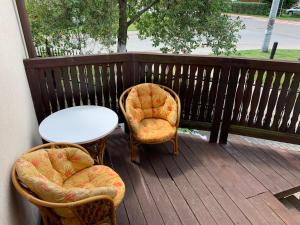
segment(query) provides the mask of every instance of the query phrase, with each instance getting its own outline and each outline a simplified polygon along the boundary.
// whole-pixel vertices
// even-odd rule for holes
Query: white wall
[[[24,43],[15,6],[15,0],[0,0],[0,225],[34,225],[38,224],[39,218],[37,209],[17,194],[12,186],[10,177],[12,164],[21,153],[33,146],[41,143],[37,128],[37,123],[26,76],[22,60],[27,57],[27,55],[24,47]]]

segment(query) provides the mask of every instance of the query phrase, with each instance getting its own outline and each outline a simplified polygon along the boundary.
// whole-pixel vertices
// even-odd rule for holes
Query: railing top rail
[[[62,66],[67,66],[89,64],[134,61],[136,62],[151,63],[182,64],[192,64],[208,66],[227,66],[244,68],[259,70],[281,71],[286,72],[300,73],[300,62],[285,61],[273,60],[253,59],[237,57],[218,56],[196,55],[186,55],[154,53],[142,52],[131,52],[127,53],[118,53],[83,56],[73,56],[55,57],[43,58],[25,59],[24,63],[26,67],[35,68],[57,67]]]
[[[105,63],[118,62],[122,62],[129,61],[130,57],[130,55],[125,53],[114,53],[112,54],[90,55],[70,56],[48,57],[42,58],[38,58],[26,59],[25,58],[24,63],[26,67],[35,68],[60,67],[61,66],[73,66],[91,64]]]

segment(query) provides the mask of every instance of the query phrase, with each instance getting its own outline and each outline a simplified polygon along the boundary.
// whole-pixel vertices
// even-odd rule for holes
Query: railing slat
[[[209,91],[209,86],[211,77],[211,73],[213,68],[211,67],[206,67],[205,70],[205,74],[203,88],[202,92],[201,97],[200,109],[198,119],[200,121],[204,121],[204,119],[207,103]]]
[[[52,112],[56,112],[58,109],[57,97],[56,94],[54,86],[53,71],[53,70],[49,68],[45,70],[46,74],[46,83],[48,88],[48,92],[51,105]]]
[[[121,63],[117,63],[117,74],[116,72],[117,76],[117,98],[119,99],[123,91],[124,91],[122,77],[122,65]]]
[[[166,84],[166,70],[167,64],[162,64],[161,67],[161,77],[160,84],[165,86]]]
[[[276,107],[275,112],[274,118],[272,126],[272,130],[276,130],[276,132],[279,128],[279,125],[282,114],[283,114],[284,108],[286,101],[287,96],[290,83],[291,77],[292,77],[292,73],[285,73],[285,77],[280,93],[277,103]]]
[[[292,133],[296,133],[296,125],[298,121],[300,113],[300,95],[299,93],[295,104],[295,105],[292,117],[288,131],[288,132]],[[298,126],[299,127],[300,127],[299,123]]]
[[[103,98],[102,91],[102,84],[101,80],[100,67],[102,67],[98,64],[97,64],[95,65],[94,66],[94,73],[95,71],[94,77],[95,75],[96,88],[97,104],[101,106],[103,105],[103,101],[102,96]]]
[[[115,64],[109,64],[110,69],[109,76],[109,89],[110,93],[111,109],[113,109],[115,112],[117,108],[116,106],[117,102],[116,97],[116,81],[117,75],[115,73]]]
[[[148,63],[146,69],[147,69],[146,72],[146,81],[147,83],[151,83],[152,81],[152,63]]]
[[[172,84],[173,72],[175,65],[171,64],[168,64],[167,69],[167,87],[171,88],[172,90]]]
[[[282,132],[286,132],[288,127],[288,122],[290,118],[290,115],[294,106],[295,101],[296,99],[297,91],[299,87],[300,78],[300,74],[294,74],[292,82],[287,98],[285,109],[281,125],[279,130]]]
[[[174,68],[175,68],[174,82],[172,90],[173,89],[178,95],[179,91],[179,85],[181,77],[181,64],[176,64]]]
[[[102,66],[101,75],[103,87],[104,103],[105,107],[106,107],[110,108],[110,103],[109,92],[108,75],[108,71],[107,66],[109,65],[105,64],[100,65]]]
[[[157,63],[155,63],[154,66],[153,79],[154,77],[153,82],[154,83],[159,83],[159,69],[160,65]]]
[[[268,129],[271,127],[271,121],[273,113],[278,96],[278,92],[280,84],[283,74],[283,72],[275,72],[275,80],[272,89],[269,99],[267,111],[263,124],[263,128]]]
[[[62,85],[63,80],[62,79],[62,74],[61,68],[57,68],[57,67],[53,69],[53,75],[55,83],[55,87],[57,95],[59,106],[60,110],[61,109],[65,108],[65,100],[64,93]]]
[[[82,66],[79,66],[79,81],[81,97],[82,102],[84,105],[88,104],[88,94],[86,78],[86,69],[84,65],[80,65]]]
[[[204,67],[198,67],[197,74],[196,85],[193,97],[192,104],[192,112],[191,119],[193,120],[197,120],[198,110],[198,106],[200,98],[200,96],[202,92],[202,84],[204,69]]]
[[[258,104],[260,96],[261,91],[261,87],[263,79],[263,78],[265,71],[259,70],[256,79],[255,83],[255,87],[252,98],[250,108],[250,110],[248,122],[248,126],[253,126],[254,124],[254,117],[255,117]]]
[[[248,69],[244,68],[242,68],[241,71],[240,78],[238,83],[238,87],[236,92],[234,108],[233,112],[232,123],[237,123],[239,114],[240,114],[241,105],[243,97],[245,84],[245,80],[247,76]]]
[[[69,74],[68,67],[63,67],[62,70],[63,84],[64,88],[65,96],[67,103],[68,107],[74,106],[73,105],[73,99],[72,95],[73,96],[70,83],[70,78]]]
[[[263,87],[262,94],[260,100],[259,106],[258,108],[257,117],[255,125],[257,127],[261,127],[263,122],[262,120],[263,120],[264,115],[265,111],[269,98],[270,91],[274,76],[274,71],[267,71],[266,78]]]
[[[91,105],[95,105],[96,104],[95,87],[95,73],[93,65],[87,65],[86,69],[87,71],[87,81],[88,95],[90,102]]]
[[[187,82],[188,76],[189,65],[183,65],[183,67],[181,77],[182,77],[180,87],[179,96],[181,100],[182,113],[185,117],[186,113],[187,115],[189,114],[185,111],[186,97]]]
[[[191,65],[190,68],[188,82],[187,94],[186,98],[184,119],[185,119],[189,120],[190,116],[191,106],[193,93],[194,91],[195,78],[195,74],[197,70],[197,66],[195,65]]]
[[[80,94],[79,85],[78,74],[77,67],[75,66],[71,66],[70,70],[72,83],[73,95],[75,103],[76,107],[77,106],[81,105]]]
[[[45,75],[45,71],[43,69],[39,69],[36,71],[38,76],[36,76],[36,82],[41,81],[39,82],[40,86],[41,95],[33,96],[33,98],[41,97],[41,101],[40,104],[44,107],[41,107],[46,115],[47,115],[51,114],[50,101],[50,99],[47,86],[46,83],[47,83]],[[38,91],[38,89],[39,88],[36,88],[37,90],[34,91]]]
[[[238,79],[240,72],[240,68],[236,67],[231,67],[230,71],[229,80],[228,84],[224,110],[223,115],[223,121],[222,123],[220,135],[219,142],[223,144],[226,144],[229,131],[230,123],[231,125],[232,110],[234,102],[234,97],[236,93],[237,83],[238,83]]]
[[[241,117],[238,124],[245,125],[245,121],[248,113],[248,109],[250,104],[252,93],[254,79],[256,71],[257,70],[253,70],[251,68],[248,72],[248,78],[246,83],[246,87],[244,93],[242,103]]]
[[[207,109],[207,113],[205,121],[210,123],[213,117],[213,111],[214,105],[216,101],[216,97],[218,84],[219,80],[220,72],[220,68],[215,67],[213,73],[212,83],[211,86],[209,96],[208,106]]]

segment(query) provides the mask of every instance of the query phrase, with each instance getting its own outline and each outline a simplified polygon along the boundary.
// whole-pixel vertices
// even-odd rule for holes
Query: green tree
[[[214,53],[219,54],[234,51],[237,42],[239,38],[239,32],[243,27],[239,18],[231,18],[223,13],[226,0],[115,0],[27,0],[27,5],[33,33],[34,41],[38,44],[44,43],[46,38],[52,45],[64,48],[74,48],[81,49],[86,46],[86,42],[88,38],[92,38],[108,48],[112,46],[117,39],[117,52],[126,52],[127,36],[128,28],[131,24],[135,24],[139,32],[141,38],[151,38],[155,47],[160,45],[163,52],[188,53],[200,46],[205,45],[212,48]]]
[[[282,9],[287,9],[293,6],[299,2],[298,0],[280,0],[280,7],[284,8]],[[272,4],[272,0],[263,0],[263,2],[268,3],[271,5]]]
[[[89,38],[92,38],[103,45],[103,46],[108,48],[114,44],[117,30],[117,17],[118,19],[117,9],[113,1],[99,0],[26,0],[26,4],[34,40],[36,46],[46,45],[45,43],[50,47],[56,47],[65,50],[70,50],[75,49],[80,51],[87,46],[86,45]]]

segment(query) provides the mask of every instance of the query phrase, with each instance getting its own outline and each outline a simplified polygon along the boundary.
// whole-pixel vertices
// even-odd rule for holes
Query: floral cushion
[[[95,165],[97,166],[90,167],[83,170],[77,173],[65,181],[63,185],[64,188],[77,188],[94,189],[92,188],[98,187],[113,186],[116,190],[116,194],[113,199],[115,207],[116,206],[118,206],[121,202],[124,196],[125,192],[125,186],[122,180],[118,174],[112,169],[106,166],[100,165]]]
[[[81,150],[76,148],[72,148],[39,150],[25,154],[16,162],[16,171],[20,180],[32,191],[43,200],[60,203],[75,201],[98,195],[108,195],[115,199],[115,204],[118,205],[123,199],[125,191],[125,186],[118,174],[108,167],[102,166],[91,166],[92,158],[87,154]],[[70,218],[74,217],[74,215],[70,209],[64,208],[58,208],[54,211],[60,216]],[[70,173],[66,175],[66,171],[70,171]]]
[[[128,117],[129,123],[134,133],[134,135],[138,137],[142,135],[145,136],[150,136],[147,134],[140,134],[140,132],[144,130],[141,128],[145,127],[145,124],[141,124],[144,119],[151,118],[155,118],[159,119],[156,125],[152,125],[154,129],[166,123],[162,123],[161,120],[165,120],[169,123],[168,125],[167,131],[162,133],[161,139],[165,139],[169,135],[165,136],[166,133],[170,134],[170,130],[168,128],[172,127],[172,134],[175,128],[177,120],[177,105],[173,97],[166,91],[161,88],[155,84],[145,83],[133,87],[129,93],[126,99],[126,113]],[[155,137],[150,135],[152,139],[158,140],[160,135],[159,130],[152,130],[152,134],[156,133]],[[149,124],[149,121],[145,121],[145,123]],[[164,128],[159,128],[162,130]]]
[[[140,122],[136,133],[134,133],[134,137],[139,141],[145,143],[149,143],[162,142],[170,140],[175,135],[176,131],[176,127],[172,126],[168,122],[168,121],[162,119],[148,118],[150,119],[145,119]]]
[[[84,152],[80,149],[73,147],[69,147],[65,148],[60,148],[62,149],[55,148],[51,148],[48,152],[50,160],[54,169],[60,173],[63,179],[64,180],[76,173],[76,172],[88,167],[92,166],[94,164],[94,160],[91,157],[91,156]]]

